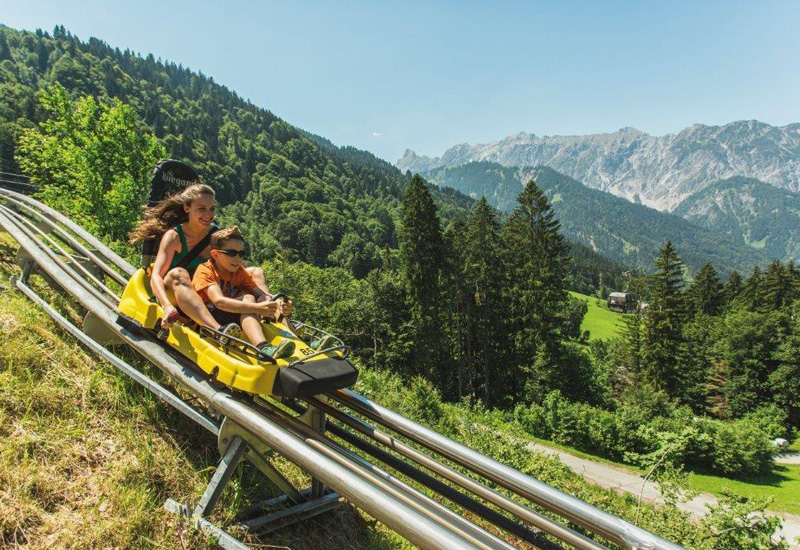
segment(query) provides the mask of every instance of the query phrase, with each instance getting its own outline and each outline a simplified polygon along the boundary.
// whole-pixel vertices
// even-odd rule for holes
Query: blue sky
[[[676,132],[694,123],[721,124],[742,119],[756,119],[777,125],[800,121],[800,1],[703,2],[607,1],[585,2],[307,2],[229,1],[129,2],[0,0],[0,23],[16,28],[52,30],[59,23],[84,40],[93,35],[114,45],[176,62],[200,71],[289,122],[334,141],[369,150],[394,163],[407,147],[421,154],[438,155],[453,144],[491,141],[522,131],[545,135],[610,132],[629,125],[655,135]]]

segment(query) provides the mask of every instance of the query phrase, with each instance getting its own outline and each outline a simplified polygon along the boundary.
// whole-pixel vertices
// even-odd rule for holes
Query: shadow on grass
[[[760,486],[780,488],[783,483],[792,481],[791,477],[788,473],[788,468],[777,463],[773,468],[772,473],[750,476],[742,476],[730,477],[721,475],[717,472],[708,470],[695,470],[694,472],[701,475],[711,476],[717,478],[721,482],[728,481]]]
[[[791,477],[783,474],[788,473],[788,468],[782,465],[776,465],[771,473],[758,476],[743,477],[739,478],[734,478],[734,480],[753,485],[779,487],[786,482],[791,481]]]

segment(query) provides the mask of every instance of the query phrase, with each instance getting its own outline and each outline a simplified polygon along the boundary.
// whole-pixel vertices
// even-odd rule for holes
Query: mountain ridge
[[[673,213],[696,224],[728,235],[739,243],[756,248],[762,248],[774,258],[784,261],[800,259],[800,195],[777,188],[768,183],[752,178],[733,177],[715,182],[681,202]]]
[[[491,161],[506,166],[530,167],[544,165],[581,181],[588,186],[665,211],[671,211],[687,198],[715,181],[735,176],[752,177],[793,192],[800,192],[800,122],[777,127],[756,120],[741,120],[718,126],[695,124],[675,133],[657,137],[631,127],[626,127],[611,133],[563,136],[543,136],[522,132],[495,141],[473,145],[462,143],[450,148],[439,157],[420,156],[408,148],[395,165],[402,170],[424,172],[443,167],[451,167],[476,161]]]
[[[430,171],[422,174],[438,185],[451,186],[476,198],[483,194],[490,203],[507,212],[516,207],[516,196],[526,182],[533,178],[551,202],[561,225],[564,235],[572,241],[579,243],[610,259],[647,271],[651,270],[659,250],[667,240],[671,240],[692,273],[709,261],[724,275],[734,270],[749,271],[755,265],[765,266],[772,259],[766,251],[749,247],[733,238],[702,227],[673,214],[661,212],[646,206],[634,204],[608,193],[584,185],[579,181],[547,167],[524,168],[508,167],[485,161],[478,161],[461,166]]]

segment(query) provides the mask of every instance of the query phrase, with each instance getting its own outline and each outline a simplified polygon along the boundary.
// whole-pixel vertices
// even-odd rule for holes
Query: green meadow
[[[623,326],[623,315],[609,310],[606,305],[605,300],[575,292],[569,292],[574,297],[580,299],[588,304],[588,310],[581,326],[582,331],[588,330],[590,333],[590,340],[603,339],[609,339],[618,336]]]

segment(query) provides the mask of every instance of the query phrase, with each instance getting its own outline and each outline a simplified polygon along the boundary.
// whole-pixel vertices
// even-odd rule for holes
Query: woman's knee
[[[247,294],[242,296],[242,301],[245,303],[254,303],[255,301],[255,297],[249,294]]]
[[[165,278],[165,282],[168,286],[172,287],[187,286],[191,287],[191,277],[188,272],[188,271],[183,268],[174,268],[168,272]]]

